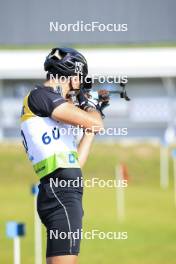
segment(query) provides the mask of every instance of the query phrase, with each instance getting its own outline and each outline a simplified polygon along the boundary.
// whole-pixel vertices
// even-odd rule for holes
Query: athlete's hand
[[[109,91],[108,91],[104,89],[100,90],[98,92],[98,97],[100,102],[107,103],[108,105],[110,98]]]
[[[77,96],[77,99],[79,103],[79,107],[83,110],[85,110],[89,108],[90,107],[94,108],[95,110],[96,108],[95,106],[90,104],[88,99],[82,90],[81,88]]]
[[[98,105],[97,109],[98,108],[102,116],[102,118],[105,118],[105,116],[103,112],[104,109],[109,106],[109,99],[110,101],[109,91],[105,90],[99,90],[98,93],[98,101],[99,101]]]

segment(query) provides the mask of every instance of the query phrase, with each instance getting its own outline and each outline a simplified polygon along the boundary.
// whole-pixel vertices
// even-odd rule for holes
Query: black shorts
[[[82,177],[81,170],[76,168],[71,168],[69,169],[59,169],[54,173],[47,176],[42,179],[39,188],[39,192],[37,200],[37,210],[40,218],[42,222],[45,226],[47,230],[47,246],[46,257],[65,255],[78,255],[80,247],[82,224],[83,211],[82,206],[82,196],[83,192],[82,181]]]

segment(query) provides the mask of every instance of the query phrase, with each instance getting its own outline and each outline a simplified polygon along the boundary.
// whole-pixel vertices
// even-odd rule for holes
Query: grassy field
[[[167,42],[161,42],[141,43],[132,43],[112,44],[97,44],[85,45],[87,44],[79,45],[81,44],[69,45],[69,46],[74,48],[77,49],[109,49],[134,48],[175,48],[176,46],[176,42],[169,42],[165,41]],[[50,49],[58,45],[58,43],[53,43],[53,44],[33,45],[9,45],[0,45],[0,51],[7,50],[43,50]]]
[[[173,202],[172,179],[169,189],[165,191],[161,190],[159,186],[159,149],[157,146],[145,145],[124,146],[115,144],[106,144],[94,143],[89,160],[84,170],[84,174],[86,178],[96,177],[104,179],[114,178],[114,168],[120,161],[124,162],[128,165],[130,177],[129,185],[125,192],[126,204],[126,218],[124,222],[120,223],[117,218],[116,209],[116,193],[115,189],[100,188],[86,188],[84,195],[84,230],[87,231],[94,229],[105,231],[128,232],[128,240],[83,240],[81,245],[80,264],[113,264],[117,263],[124,264],[175,264],[176,260],[176,209]],[[20,145],[14,145],[0,144],[0,166],[1,170],[0,199],[1,203],[0,222],[0,263],[5,264],[13,263],[12,249],[13,245],[12,241],[6,238],[5,233],[5,222],[11,220],[19,220],[27,224],[27,233],[26,237],[22,239],[22,264],[34,264],[33,225],[33,198],[30,193],[30,186],[37,181],[37,177],[35,176],[22,148]],[[43,239],[45,236],[45,231],[43,227]],[[45,247],[45,238],[42,245]],[[172,169],[169,174],[172,176]],[[44,258],[45,252],[42,253]]]

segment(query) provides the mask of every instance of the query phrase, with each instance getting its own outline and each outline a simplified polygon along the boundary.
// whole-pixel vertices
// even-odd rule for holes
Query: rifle
[[[120,96],[120,98],[127,100],[125,101],[130,101],[130,99],[127,94],[126,87],[127,81],[126,83],[120,82],[118,86],[117,85],[117,90],[111,90],[101,89],[97,91],[93,91],[92,89],[92,85],[91,78],[89,78],[88,82],[84,84],[82,88],[84,93],[88,99],[90,104],[96,105],[99,110],[100,111],[103,118],[106,116],[104,115],[103,111],[105,107],[109,106],[110,96],[112,94],[119,94]]]
[[[120,98],[127,100],[125,101],[130,101],[130,99],[127,94],[126,87],[127,81],[126,83],[120,82],[118,86],[117,85],[117,90],[99,89],[101,90],[95,91],[92,88],[92,78],[88,77],[87,76],[86,81],[81,84],[81,88],[83,92],[87,98],[91,106],[98,108],[101,113],[102,117],[105,117],[103,111],[108,105],[109,107],[110,95],[113,94],[119,94],[120,96]],[[71,98],[72,102],[74,102],[75,106],[79,104],[77,100],[77,92],[73,90],[69,92],[68,97],[69,98]]]
[[[83,88],[82,88],[85,94],[90,95],[94,98],[91,99],[95,99],[100,101],[100,102],[106,99],[107,96],[108,98],[109,101],[109,97],[108,96],[111,94],[119,94],[121,99],[122,98],[126,100],[126,101],[130,101],[130,99],[127,94],[126,87],[127,81],[126,83],[122,82],[121,81],[117,87],[117,90],[105,90],[105,89],[97,91],[93,91],[92,88],[92,82],[90,77],[87,77],[87,79],[88,81],[84,83]],[[103,91],[102,93],[100,92]],[[96,94],[97,92],[97,96]],[[93,95],[94,93],[94,97]]]

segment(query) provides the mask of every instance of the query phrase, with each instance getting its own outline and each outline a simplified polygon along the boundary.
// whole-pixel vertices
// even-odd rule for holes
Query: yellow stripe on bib
[[[23,122],[33,117],[37,117],[36,116],[29,108],[28,104],[28,100],[29,94],[24,98],[22,111],[21,118],[21,122]]]

